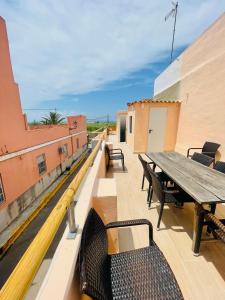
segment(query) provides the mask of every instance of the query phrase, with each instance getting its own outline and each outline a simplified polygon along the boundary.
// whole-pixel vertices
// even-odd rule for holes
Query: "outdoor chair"
[[[215,163],[215,156],[217,151],[220,146],[220,144],[212,142],[205,142],[202,148],[189,148],[187,152],[187,157],[192,157],[191,153],[190,155],[191,150],[202,150],[202,154],[209,156],[213,159]]]
[[[147,165],[150,165],[154,163],[152,162],[148,162],[144,160],[140,154],[138,154],[138,157],[141,163],[143,168],[143,172],[142,185],[141,187],[143,191],[144,185],[145,178],[146,178],[149,184],[148,189],[147,202],[150,209],[152,197],[153,192],[152,187],[152,181],[151,176],[147,167]],[[156,173],[159,177],[161,182],[166,183],[169,179],[167,175],[165,173],[161,172],[156,172]]]
[[[217,161],[214,166],[213,169],[214,169],[220,172],[225,174],[225,162],[221,161]],[[214,213],[215,213],[216,209],[216,204],[212,204],[214,205],[211,205],[211,211],[209,212]],[[210,226],[207,226],[207,232],[210,233],[211,233],[211,231]]]
[[[205,221],[200,223],[200,231],[202,232],[203,225],[207,225],[207,232],[213,234],[214,238],[219,239],[225,243],[225,219],[218,219],[214,214],[207,210],[202,210],[204,211],[200,212],[204,214],[204,219]]]
[[[199,153],[195,152],[192,156],[191,159],[208,167],[214,162],[214,159],[212,157]]]
[[[153,232],[152,225],[148,220],[144,219],[117,222],[113,222],[106,225],[104,224],[94,209],[92,208],[89,213],[83,230],[81,243],[80,256],[80,274],[81,292],[96,300],[111,300],[115,299],[134,300],[179,300],[183,299],[181,291],[170,267],[161,251],[153,240]],[[108,253],[107,229],[120,227],[137,226],[139,225],[147,225],[149,228],[149,246],[138,249],[110,255]]]
[[[158,175],[154,172],[153,172],[149,166],[147,166],[148,169],[152,179],[152,185],[153,191],[155,194],[160,203],[160,211],[157,226],[157,230],[159,230],[160,224],[162,217],[164,206],[166,204],[172,203],[176,205],[176,207],[182,207],[184,203],[189,202],[194,202],[193,198],[192,198],[186,193],[182,190],[177,189],[177,187],[171,187],[169,188],[164,186],[161,181]]]
[[[110,162],[110,161],[117,160],[121,160],[122,164],[123,171],[124,169],[125,171],[124,160],[124,155],[122,151],[123,150],[119,148],[115,149],[108,149],[110,148],[106,145],[105,147],[107,155],[108,155],[108,160],[107,169],[109,168]]]
[[[214,166],[214,169],[225,174],[225,162],[219,161],[217,161]]]

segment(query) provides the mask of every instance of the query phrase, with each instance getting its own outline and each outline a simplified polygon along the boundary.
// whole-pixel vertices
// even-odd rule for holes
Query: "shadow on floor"
[[[194,203],[186,203],[182,209],[176,207],[172,204],[166,205],[164,208],[163,214],[160,226],[160,231],[169,230],[169,229],[175,232],[186,232],[192,241],[193,233]],[[200,257],[204,258],[208,262],[212,263],[217,270],[220,274],[225,282],[225,245],[222,241],[213,239],[211,234],[209,237],[206,233],[206,226],[203,230],[200,252]],[[160,205],[154,198],[153,200],[153,205],[150,209],[156,209],[159,216]],[[223,213],[224,207],[218,207],[219,212],[217,213],[219,214]]]

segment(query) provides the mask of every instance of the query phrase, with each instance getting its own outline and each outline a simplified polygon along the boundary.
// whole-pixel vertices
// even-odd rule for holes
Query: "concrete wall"
[[[1,208],[0,213],[0,232],[10,224],[14,219],[18,217],[23,210],[24,210],[42,194],[65,170],[67,167],[71,166],[74,161],[82,154],[84,149],[80,148],[71,157],[63,161],[62,165],[58,165],[55,169],[44,175],[31,187],[28,183],[29,188],[22,194],[13,201],[9,203],[8,202]]]
[[[223,14],[207,31],[188,48],[183,52],[179,58],[180,68],[180,78],[177,78],[177,83],[171,82],[172,85],[168,87],[169,78],[165,79],[165,75],[170,73],[165,71],[155,80],[155,91],[160,93],[153,98],[162,97],[170,97],[171,93],[182,101],[180,112],[176,149],[184,155],[189,147],[201,147],[205,141],[217,142],[221,144],[217,158],[225,161],[225,137],[224,133],[225,125],[225,86],[224,82],[225,74],[225,14]],[[177,65],[176,61],[166,70],[173,69],[173,64]],[[175,77],[179,77],[177,72]]]
[[[169,67],[162,72],[159,77],[157,77],[154,83],[154,95],[156,95],[173,85],[177,83],[180,79],[181,69],[181,57],[178,57],[173,63],[169,65]],[[170,99],[173,100],[177,100],[175,99]]]

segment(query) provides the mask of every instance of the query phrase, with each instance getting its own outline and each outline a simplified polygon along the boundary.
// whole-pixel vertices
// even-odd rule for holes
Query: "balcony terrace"
[[[115,136],[111,135],[109,139],[113,144],[114,148],[122,148],[125,158],[126,173],[123,173],[120,166],[116,165],[109,169],[107,176],[116,178],[117,192],[117,208],[118,220],[142,218],[148,219],[152,222],[154,231],[154,239],[164,254],[170,265],[174,273],[182,291],[185,299],[206,299],[210,300],[215,299],[225,299],[225,245],[217,240],[202,242],[199,257],[193,256],[192,247],[193,222],[194,212],[192,203],[184,204],[184,209],[179,209],[171,205],[165,207],[162,219],[162,223],[159,231],[155,231],[159,213],[159,206],[153,194],[153,202],[150,210],[148,209],[146,201],[147,195],[147,191],[141,191],[141,182],[143,170],[136,154],[133,154],[125,143],[117,143]],[[119,229],[119,250],[122,251],[134,248],[143,247],[147,245],[147,228],[144,227],[134,228]],[[225,216],[225,206],[219,205],[217,209],[217,215],[220,217]],[[206,238],[205,231],[202,238]]]
[[[107,172],[105,172],[105,162],[104,140],[98,151],[93,164],[85,176],[76,194],[75,219],[79,227],[76,237],[68,239],[69,228],[67,227],[54,255],[47,273],[42,271],[49,257],[41,258],[41,253],[48,243],[46,240],[53,235],[52,228],[44,225],[37,237],[28,249],[25,257],[1,291],[0,299],[12,299],[24,295],[29,283],[34,277],[33,282],[26,295],[26,299],[59,299],[80,299],[79,285],[74,272],[78,257],[82,230],[88,212],[91,205],[99,210],[105,222],[109,222],[116,219],[120,220],[146,218],[153,223],[154,239],[166,258],[174,273],[185,299],[200,300],[225,299],[225,245],[217,240],[202,242],[199,257],[193,256],[192,247],[193,220],[194,212],[192,203],[184,205],[184,210],[166,204],[163,215],[160,230],[156,232],[156,225],[159,213],[159,206],[153,194],[153,202],[150,210],[146,204],[147,190],[141,191],[142,167],[136,154],[132,153],[127,144],[123,143],[116,143],[116,135],[108,135],[108,144],[113,144],[113,148],[122,148],[125,158],[125,172],[121,167],[120,162],[114,162]],[[109,252],[123,251],[148,246],[148,232],[145,226],[138,227],[122,228],[111,232]],[[52,220],[58,223],[57,215],[62,208],[63,198],[58,203]],[[219,217],[225,215],[225,206],[219,205],[216,212]],[[29,276],[22,271],[28,266],[28,262],[31,270]],[[45,246],[41,245],[37,250],[38,241],[45,241]],[[42,264],[35,278],[34,274],[39,266],[40,259]],[[79,175],[79,179],[74,180],[74,186],[81,180]],[[12,289],[18,282],[18,289]],[[64,197],[65,202],[69,203],[68,198]],[[82,299],[91,299],[83,295]],[[206,238],[205,231],[202,238]],[[40,287],[38,292],[36,286]],[[51,224],[56,228],[56,224]],[[100,192],[95,192],[100,189]]]

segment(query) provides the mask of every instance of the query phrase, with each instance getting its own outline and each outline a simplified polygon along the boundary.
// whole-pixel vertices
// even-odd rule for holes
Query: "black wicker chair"
[[[150,300],[179,300],[184,299],[173,273],[164,256],[153,240],[153,235],[152,226],[149,221],[144,219],[128,221],[115,222],[104,225],[102,221],[93,208],[89,213],[83,230],[80,253],[80,272],[81,292],[89,296],[95,300]],[[129,226],[142,225],[145,224],[149,226],[149,246],[144,248],[111,255],[107,252],[108,248],[107,235],[106,230],[112,228]]]
[[[139,153],[138,157],[142,165],[143,169],[142,187],[141,187],[143,191],[144,185],[145,178],[146,178],[149,184],[148,188],[148,192],[147,199],[148,206],[150,209],[152,197],[153,192],[152,187],[152,181],[151,176],[147,167],[147,165],[150,165],[154,163],[152,162],[148,162],[144,160],[140,154]],[[156,173],[159,177],[161,182],[165,183],[170,180],[166,174],[162,172],[156,172]]]
[[[217,161],[214,166],[214,169],[225,174],[225,162],[219,161]]]
[[[221,161],[217,161],[214,166],[213,169],[214,169],[220,172],[225,174],[225,162]],[[214,213],[215,213],[216,209],[216,204],[212,204],[214,205],[211,205],[211,211],[209,212]],[[210,233],[211,233],[211,230],[209,225],[207,228],[207,232]]]
[[[202,148],[189,148],[187,152],[187,157],[191,157],[192,155],[190,154],[191,150],[202,150],[202,154],[209,156],[213,159],[215,163],[215,156],[217,151],[220,146],[220,144],[212,142],[205,142]]]
[[[206,225],[207,225],[207,230],[208,234],[212,233],[215,239],[219,239],[225,243],[225,219],[218,219],[211,211],[205,210],[203,209],[200,213],[204,216],[203,218],[203,222],[200,222],[199,227],[200,225],[199,231],[200,229],[200,233],[202,233],[203,226]]]
[[[122,164],[123,171],[124,169],[125,171],[124,159],[124,155],[122,151],[123,150],[119,148],[115,149],[108,149],[110,148],[106,145],[105,147],[107,155],[108,155],[108,159],[107,170],[109,167],[111,159],[112,160],[121,160]]]
[[[213,158],[203,154],[195,152],[192,156],[191,159],[208,167],[214,162],[214,159]]]
[[[166,204],[172,203],[176,205],[176,207],[182,207],[185,202],[194,202],[193,198],[191,198],[188,194],[181,190],[179,190],[175,187],[168,188],[164,186],[160,180],[160,179],[157,174],[153,172],[149,166],[148,165],[148,169],[151,175],[152,181],[152,185],[153,191],[155,194],[160,203],[160,211],[157,226],[157,230],[159,229],[162,216],[164,207],[165,203]]]

